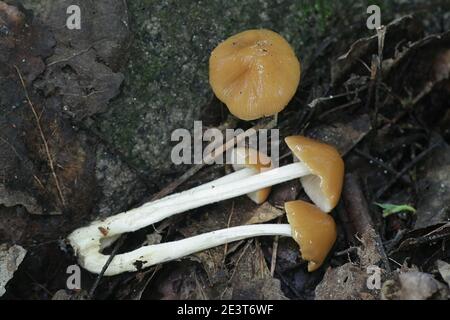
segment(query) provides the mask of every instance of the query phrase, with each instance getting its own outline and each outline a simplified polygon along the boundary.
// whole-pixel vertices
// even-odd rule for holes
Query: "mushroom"
[[[233,227],[210,232],[184,239],[165,243],[144,246],[131,252],[115,255],[104,274],[108,276],[116,275],[125,272],[133,272],[154,265],[178,259],[191,254],[231,242],[258,236],[280,236],[293,237],[300,247],[302,258],[308,261],[308,272],[316,271],[322,264],[336,239],[336,227],[332,217],[313,205],[302,201],[292,201],[285,204],[289,224],[258,224]],[[91,247],[80,261],[83,267],[94,273],[100,273],[110,256],[101,254],[96,248]],[[70,241],[75,240],[72,235]]]
[[[314,180],[309,184],[304,184],[310,180],[302,180],[305,189],[315,187],[315,199],[322,202],[315,204],[330,210],[337,203],[340,192],[337,187],[342,187],[343,173],[343,166],[337,152],[330,146],[300,137],[290,137],[285,140],[294,153],[298,154],[301,161],[276,168],[255,173],[255,169],[248,167],[201,186],[151,202],[145,204],[137,208],[107,218],[101,221],[96,221],[88,226],[75,230],[68,238],[77,255],[82,266],[94,272],[98,272],[99,265],[106,261],[105,256],[100,253],[101,249],[110,244],[122,233],[132,232],[163,220],[169,217],[195,208],[257,191],[287,181],[311,175],[318,175],[318,181]],[[138,259],[142,248],[120,257],[133,257],[125,259]],[[257,235],[263,235],[267,231],[265,226],[261,234],[256,226]],[[243,227],[244,236],[248,234],[249,230]],[[332,178],[336,178],[336,182],[328,181]],[[166,259],[173,256],[168,253]],[[118,262],[125,258],[117,258]],[[255,230],[250,228],[253,235]],[[322,192],[323,196],[316,196]],[[239,228],[237,234],[241,236]],[[336,186],[330,187],[334,182]],[[326,169],[321,167],[326,164]],[[330,173],[333,169],[337,172]],[[315,152],[314,157],[311,152]],[[301,143],[305,144],[304,148]]]
[[[299,160],[309,169],[312,174],[301,177],[301,183],[306,193],[309,197],[322,211],[329,212],[337,205],[342,189],[344,173],[344,162],[336,149],[330,145],[302,136],[291,136],[284,139],[286,143],[293,153],[295,157]]]
[[[232,150],[231,156],[233,160],[233,169],[238,172],[244,169],[248,169],[252,170],[254,174],[271,169],[271,159],[267,155],[252,148],[239,147]],[[246,194],[250,199],[257,204],[261,204],[266,201],[272,188],[268,187]]]
[[[293,232],[292,236],[298,244],[300,248],[302,258],[308,261],[308,272],[316,271],[322,264],[335,242],[337,237],[336,226],[335,222],[332,216],[322,211],[317,207],[304,201],[299,200],[285,203],[285,209],[288,221],[292,228]]]
[[[226,104],[232,114],[243,120],[252,120],[267,116],[274,115],[283,110],[292,98],[296,91],[300,80],[300,63],[288,42],[280,35],[272,31],[264,29],[254,29],[245,31],[230,37],[221,43],[212,51],[209,62],[209,80],[216,97]]]

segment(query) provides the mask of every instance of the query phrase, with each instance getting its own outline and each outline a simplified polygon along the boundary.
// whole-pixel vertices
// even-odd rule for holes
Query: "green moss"
[[[129,157],[129,161],[147,173],[151,172],[156,177],[178,170],[183,171],[183,167],[173,167],[170,163],[170,153],[171,147],[170,136],[173,130],[179,128],[191,128],[194,120],[199,120],[201,108],[208,103],[212,95],[208,80],[208,61],[210,52],[219,42],[236,33],[251,28],[268,28],[280,33],[289,41],[302,61],[313,55],[324,39],[352,25],[351,17],[357,16],[363,31],[367,5],[356,4],[348,0],[343,1],[321,0],[317,1],[279,0],[219,0],[197,1],[161,0],[134,0],[128,2],[134,41],[130,51],[129,64],[125,71],[125,81],[122,95],[110,105],[110,111],[101,117],[100,126],[105,138]],[[355,36],[353,30],[351,36]]]

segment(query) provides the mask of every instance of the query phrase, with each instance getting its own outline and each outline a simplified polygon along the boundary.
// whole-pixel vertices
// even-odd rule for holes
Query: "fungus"
[[[250,148],[245,148],[241,147],[233,149],[231,156],[233,160],[233,169],[236,171],[247,169],[253,170],[254,174],[261,172],[271,169],[271,159],[265,154],[254,149]],[[250,199],[257,204],[260,204],[266,201],[272,188],[268,187],[246,194]]]
[[[173,215],[185,212],[198,207],[247,194],[281,183],[294,179],[317,174],[319,178],[320,184],[315,180],[308,185],[302,180],[304,186],[308,188],[317,188],[313,202],[318,200],[317,206],[326,208],[330,210],[337,203],[340,192],[336,186],[342,186],[343,172],[343,165],[334,165],[342,159],[336,158],[337,152],[333,147],[301,137],[290,137],[285,140],[296,155],[298,153],[301,161],[276,168],[260,171],[247,167],[204,185],[145,204],[137,208],[110,217],[102,221],[97,221],[85,227],[75,230],[68,238],[78,257],[81,265],[92,272],[99,272],[109,257],[100,253],[101,249],[114,242],[120,234],[135,231],[163,220]],[[143,247],[123,255],[119,255],[113,259],[113,265],[106,274],[114,274],[132,270],[133,262],[140,260],[163,262],[194,252],[192,248],[198,251],[218,245],[220,241],[235,241],[244,237],[271,234],[272,229],[282,235],[287,233],[288,227],[271,227],[255,225],[236,227],[232,237],[228,237],[228,231],[219,231],[183,240],[178,243],[190,244],[179,251],[167,252],[170,244],[163,244],[147,248]],[[334,187],[329,187],[332,183],[331,178],[339,180]],[[100,230],[109,230],[106,234]],[[329,173],[335,169],[337,173]],[[322,192],[324,196],[316,196]],[[327,168],[321,168],[326,164]],[[147,256],[151,251],[151,257]],[[214,236],[218,238],[213,241]]]
[[[209,62],[209,81],[216,96],[225,103],[232,114],[243,120],[252,120],[267,116],[272,116],[283,110],[295,94],[300,80],[300,63],[288,42],[280,35],[272,31],[264,29],[246,30],[231,37],[221,43],[212,51]]]
[[[342,189],[344,173],[344,162],[336,149],[330,145],[302,136],[291,136],[284,139],[286,143],[293,153],[295,157],[303,163],[310,170],[312,174],[301,177],[301,183],[306,193],[309,197],[322,211],[329,212],[337,205]]]
[[[318,269],[322,264],[335,242],[337,235],[335,222],[332,216],[322,211],[317,207],[307,202],[298,200],[285,203],[285,208],[289,224],[291,225],[293,233],[292,236],[298,244],[300,248],[302,259],[309,261],[307,270],[311,272]]]
[[[115,255],[104,274],[108,276],[116,275],[125,272],[137,271],[143,268],[181,258],[188,255],[228,243],[252,237],[265,236],[280,236],[293,237],[300,247],[302,258],[308,261],[308,272],[316,271],[322,264],[336,239],[336,228],[333,218],[313,205],[302,201],[292,201],[285,204],[289,224],[259,224],[233,227],[214,231],[180,240],[158,244],[144,246],[131,252]],[[110,256],[101,254],[96,248],[90,248],[80,261],[84,268],[94,273],[99,273]],[[71,241],[75,240],[72,235]]]

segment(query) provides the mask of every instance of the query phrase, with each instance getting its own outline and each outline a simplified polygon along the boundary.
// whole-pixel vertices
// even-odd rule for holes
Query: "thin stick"
[[[115,256],[117,252],[124,242],[126,238],[126,235],[122,235],[117,242],[114,247],[108,259],[104,265],[101,271],[98,275],[94,283],[89,291],[88,296],[91,300],[93,296],[95,291],[99,284],[104,274]]]
[[[264,129],[270,129],[274,127],[274,123],[275,122],[271,121],[267,124],[259,123],[251,128],[231,139],[222,145],[215,149],[202,160],[204,160],[202,164],[196,165],[187,171],[179,178],[168,185],[163,189],[159,192],[152,196],[151,201],[159,199],[171,193],[182,184],[185,182],[199,171],[206,166],[206,163],[211,163],[215,159],[222,155],[226,151],[234,147],[235,144],[240,142],[247,138],[251,137],[257,130]]]
[[[17,66],[14,66],[20,79],[28,104],[30,107],[35,118],[36,123],[39,131],[42,142],[43,142],[48,161],[49,166],[51,170],[52,175],[54,179],[57,190],[63,207],[65,207],[65,199],[61,189],[59,181],[55,171],[55,168],[48,144],[41,126],[39,117],[29,96],[26,86],[25,82],[19,69]]]
[[[272,277],[274,277],[276,266],[277,255],[279,239],[279,236],[275,236],[273,244],[271,261],[271,265],[270,272]],[[279,217],[278,220],[278,224],[281,223],[281,217]]]
[[[396,182],[399,179],[415,166],[416,164],[428,155],[430,151],[431,151],[441,143],[439,142],[425,150],[417,156],[406,166],[392,179],[381,189],[377,192],[375,196],[375,200],[379,199],[382,195],[392,187]]]
[[[234,212],[234,201],[232,201],[232,205],[231,210],[227,223],[227,228],[230,228],[231,223]],[[228,244],[227,242],[224,246],[224,255],[223,260],[225,260],[228,250]]]
[[[397,175],[399,173],[389,165],[380,160],[375,157],[371,156],[370,154],[363,151],[359,149],[356,149],[354,150],[356,154],[365,158],[375,163],[379,166],[384,169],[389,173]]]

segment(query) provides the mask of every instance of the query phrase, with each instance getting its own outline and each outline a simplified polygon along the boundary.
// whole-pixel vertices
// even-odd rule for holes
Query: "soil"
[[[412,299],[449,299],[450,179],[450,6],[449,1],[380,1],[383,27],[377,30],[366,29],[367,1],[316,1],[312,3],[291,0],[277,1],[277,7],[264,0],[190,2],[145,0],[129,1],[116,0],[83,2],[81,9],[87,16],[81,32],[64,29],[68,1],[27,1],[0,1],[0,232],[0,299]],[[138,263],[136,272],[110,277],[93,274],[82,269],[80,290],[67,289],[68,267],[78,263],[66,236],[78,227],[137,206],[168,193],[182,191],[230,173],[228,165],[176,166],[170,162],[171,134],[176,127],[192,130],[194,120],[202,120],[205,127],[246,129],[268,121],[245,122],[231,116],[226,107],[214,95],[208,83],[208,60],[211,50],[223,39],[245,29],[267,27],[285,36],[302,62],[302,76],[299,88],[286,109],[277,116],[280,138],[300,134],[334,145],[345,160],[345,177],[341,200],[331,213],[338,227],[338,239],[321,269],[310,273],[293,239],[268,237],[253,238],[200,252],[185,258],[145,269]],[[286,222],[283,202],[308,198],[297,180],[274,187],[267,202],[258,206],[244,196],[199,208],[122,237],[111,251],[126,252],[145,244],[167,242],[210,231],[245,224]],[[280,164],[292,162],[288,148],[280,144]],[[380,285],[367,285],[373,274],[380,276]]]

